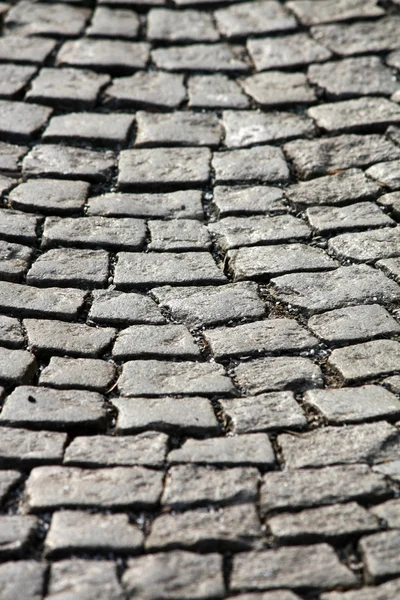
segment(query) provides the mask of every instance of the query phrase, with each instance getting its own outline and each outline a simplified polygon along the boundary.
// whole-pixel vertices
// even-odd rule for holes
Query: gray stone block
[[[24,63],[41,64],[45,62],[56,46],[57,42],[53,39],[15,35],[8,35],[1,38],[0,43],[0,61],[9,61],[17,63]]]
[[[39,384],[56,388],[71,389],[84,389],[102,392],[106,391],[110,387],[115,376],[116,370],[114,365],[109,362],[93,359],[56,357],[52,357],[48,366],[43,369],[40,375]]]
[[[97,250],[66,248],[55,248],[47,251],[39,256],[30,269],[27,275],[27,283],[40,286],[49,286],[56,285],[65,286],[67,285],[81,288],[104,287],[108,283],[109,263],[109,256],[108,252],[101,250]]]
[[[81,600],[90,600],[94,597],[98,600],[123,600],[124,595],[117,577],[117,571],[116,564],[111,561],[92,561],[81,559],[73,559],[56,562],[52,564],[49,577],[47,598],[50,600],[55,600],[59,597],[70,595]]]
[[[363,0],[361,3],[360,0],[325,0],[323,7],[323,11],[311,0],[292,0],[287,3],[288,8],[290,8],[304,25],[313,25],[323,23],[328,23],[334,21],[345,21],[360,18],[377,17],[385,14],[384,9],[377,5],[376,0]]]
[[[261,186],[239,187],[215,186],[213,193],[213,202],[217,209],[219,217],[244,214],[271,214],[285,212],[286,208],[283,198],[283,193],[280,188],[271,186]]]
[[[243,80],[240,83],[246,93],[260,105],[266,107],[305,104],[313,103],[316,99],[315,91],[309,86],[305,74],[297,72],[293,73],[288,73],[280,71],[270,71],[267,73],[258,73]],[[253,41],[260,43],[260,40]]]
[[[23,515],[2,515],[0,518],[0,556],[2,559],[17,558],[21,557],[24,553],[30,541],[33,537],[37,528],[38,522],[36,518],[32,516]]]
[[[170,10],[166,8],[156,8],[149,11],[147,22],[147,38],[152,41],[171,42],[216,42],[219,38],[219,34],[215,26],[212,14],[202,11],[188,9],[183,11]]]
[[[285,158],[281,149],[273,146],[262,146],[214,153],[212,161],[212,166],[215,172],[215,183],[222,184],[234,182],[250,182],[281,183],[288,181],[289,177],[289,170]]]
[[[238,38],[255,35],[291,30],[296,28],[297,24],[295,19],[279,2],[258,0],[257,2],[252,2],[242,3],[238,6],[234,5],[219,9],[215,13],[215,18],[219,29],[224,36],[228,38]]]
[[[125,293],[114,290],[93,291],[93,301],[89,313],[89,320],[96,323],[125,326],[134,323],[164,324],[165,320],[154,301],[150,297],[134,293]]]
[[[155,113],[140,111],[136,113],[137,131],[135,142],[135,147],[170,146],[199,146],[218,147],[222,134],[222,128],[217,115],[210,113],[194,113],[182,111],[171,113]]]
[[[14,600],[17,598],[24,598],[24,600],[42,600],[46,569],[46,565],[35,560],[19,560],[21,561],[6,562],[0,566],[0,578],[1,600]]]
[[[320,235],[327,235],[343,231],[349,231],[377,227],[394,224],[393,220],[388,217],[376,204],[366,201],[343,207],[325,206],[316,206],[308,208],[306,212],[308,221],[313,229]]]
[[[400,541],[400,531],[387,531],[373,534],[362,539],[359,543],[359,550],[364,561],[364,571],[366,579],[368,583],[376,583],[381,581],[390,577],[398,576],[400,572],[400,561],[398,553],[398,549]]]
[[[211,240],[210,235],[206,227],[201,222],[191,219],[173,219],[175,220],[163,221],[153,220],[148,223],[151,240],[148,245],[148,249],[152,251],[202,251],[210,250],[211,246]]]
[[[24,146],[20,146],[9,144],[4,142],[0,142],[0,170],[3,175],[14,175],[20,171],[20,161],[24,155],[28,152],[28,147]],[[7,189],[9,186],[10,181],[7,181]],[[0,42],[5,38],[1,38]]]
[[[212,45],[196,43],[189,46],[172,46],[165,48],[159,48],[152,51],[152,58],[157,67],[163,70],[170,71],[197,72],[195,71],[212,72],[242,72],[246,73],[249,69],[249,65],[240,57],[240,52],[235,51],[232,47],[224,43],[217,43]]]
[[[0,503],[4,500],[11,488],[12,488],[18,484],[22,478],[22,474],[18,471],[14,470],[0,470]]]
[[[137,38],[140,25],[139,16],[131,10],[117,10],[102,6],[98,6],[93,13],[90,26],[86,29],[86,35],[90,37],[100,37],[120,38],[133,39]]]
[[[308,109],[307,114],[312,117],[318,126],[322,129],[330,133],[335,133],[347,131],[354,131],[367,130],[373,127],[383,127],[391,124],[400,122],[400,107],[396,104],[384,98],[364,97],[363,98],[347,100],[340,102],[322,104]]]
[[[247,43],[248,50],[255,65],[257,71],[262,71],[270,69],[279,69],[283,67],[293,67],[318,62],[322,62],[332,57],[331,52],[325,47],[317,42],[306,33],[297,33],[289,36],[279,37],[273,37],[262,39],[250,39]]]
[[[183,75],[168,73],[161,71],[149,71],[147,72],[138,72],[129,77],[125,77],[115,78],[110,86],[106,89],[106,99],[119,108],[136,108],[163,109],[171,109],[178,108],[185,98],[186,94],[186,90],[183,83]]]
[[[200,357],[200,351],[186,327],[182,325],[169,324],[164,326],[142,325],[135,325],[121,331],[118,335],[112,350],[113,357],[118,360],[123,360],[135,358],[141,359],[148,358],[175,358],[179,359],[183,358],[195,360]]]
[[[33,77],[37,71],[36,67],[8,64],[0,65],[0,97],[6,99],[12,99],[25,89],[28,83]]]
[[[54,464],[61,463],[63,458],[64,450],[67,440],[67,434],[45,431],[35,432],[24,429],[7,427],[0,427],[0,464],[2,468],[20,468],[24,469],[43,464]]]
[[[339,374],[344,383],[352,383],[384,375],[395,374],[400,368],[400,343],[394,340],[377,340],[342,348],[334,349],[328,360],[329,365],[335,369]]]
[[[192,108],[235,108],[240,109],[249,107],[249,100],[236,82],[230,79],[225,75],[216,73],[215,75],[194,75],[189,78],[188,83],[188,88],[189,106]]]
[[[18,244],[11,243],[6,241],[0,241],[0,278],[9,281],[21,281],[29,267],[32,257],[33,252],[31,248]]]
[[[115,114],[110,114],[83,112],[76,112],[52,117],[41,138],[46,142],[81,142],[113,147],[125,146],[127,144],[132,127],[135,119],[133,115],[117,113]]]
[[[400,578],[377,586],[368,586],[368,587],[352,591],[344,592],[334,592],[323,594],[321,596],[321,600],[384,600],[387,598],[395,598],[400,592]]]
[[[58,52],[56,59],[56,66],[80,67],[92,69],[98,71],[115,74],[120,74],[130,73],[136,70],[145,68],[149,58],[149,44],[142,42],[132,42],[116,40],[111,40],[87,38],[82,38],[78,40],[66,41]]]
[[[1,217],[0,230],[0,237],[8,241],[17,242],[21,242],[27,244],[36,244],[37,238],[37,231],[42,220],[39,216],[33,215],[27,215],[22,212],[2,208],[0,213]]]
[[[70,213],[81,212],[85,203],[89,190],[89,184],[82,181],[64,181],[49,179],[31,179],[15,187],[9,195],[9,201],[12,207],[20,210],[32,212],[40,212],[54,214],[61,214],[65,215]]]
[[[21,384],[28,383],[33,379],[37,366],[34,355],[24,350],[17,350],[4,348],[0,347],[0,382],[4,384]]]
[[[7,100],[0,100],[0,134],[7,142],[16,141],[21,141],[26,142],[36,137],[42,127],[46,124],[52,113],[52,109],[40,105],[32,104],[29,105],[22,102],[11,101]]]
[[[400,189],[400,161],[396,161],[379,163],[369,168],[366,173],[368,176],[376,180],[380,185],[384,185],[391,190],[396,190]]]
[[[24,338],[22,328],[20,322],[16,319],[2,315],[0,318],[0,340],[1,346],[12,348],[19,348],[24,345]]]
[[[85,8],[71,6],[67,4],[57,4],[49,14],[48,5],[40,2],[33,4],[29,1],[25,1],[13,6],[7,14],[5,21],[6,25],[11,25],[13,29],[18,35],[27,36],[31,35],[66,36],[78,36],[82,31],[91,12]]]

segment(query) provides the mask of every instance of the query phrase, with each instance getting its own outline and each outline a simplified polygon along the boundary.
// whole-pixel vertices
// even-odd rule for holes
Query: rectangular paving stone
[[[114,78],[111,85],[105,90],[105,98],[111,105],[117,108],[138,108],[161,109],[171,109],[178,108],[184,100],[186,96],[186,89],[183,82],[183,75],[158,71],[138,71],[133,76]]]
[[[27,244],[36,244],[38,228],[42,221],[41,217],[34,215],[27,215],[22,212],[12,210],[3,208],[4,209],[0,209],[0,238],[14,242],[21,242]]]
[[[82,142],[114,147],[125,146],[128,140],[135,119],[133,115],[123,114],[119,113],[115,114],[91,113],[82,112],[84,113],[71,113],[52,117],[42,136],[42,140],[46,142]]]
[[[32,82],[29,90],[26,95],[26,100],[57,107],[60,106],[72,109],[91,108],[95,106],[100,90],[106,86],[110,81],[109,75],[103,74],[99,74],[87,69],[65,68],[42,68],[37,76]]]
[[[261,395],[242,398],[228,399],[221,399],[219,402],[223,411],[222,417],[226,425],[235,432],[239,434],[261,431],[274,431],[282,429],[297,429],[305,427],[307,422],[304,412],[297,403],[292,392],[274,392]]]
[[[134,396],[161,396],[170,394],[197,395],[212,396],[218,394],[230,394],[233,390],[233,384],[226,375],[222,366],[208,363],[201,363],[185,361],[181,362],[172,362],[153,360],[138,360],[125,363],[117,385],[121,394],[129,397]]]
[[[350,231],[354,229],[364,229],[394,224],[393,220],[389,217],[373,202],[362,202],[343,207],[327,206],[313,206],[307,209],[306,214],[308,221],[311,226],[318,234],[327,235],[343,231]]]
[[[45,286],[58,285],[63,286],[68,285],[82,288],[103,287],[108,283],[109,261],[109,254],[101,250],[92,250],[84,249],[80,250],[69,248],[55,248],[47,251],[39,256],[30,269],[27,275],[27,283],[40,286]]]
[[[313,25],[327,22],[338,21],[345,21],[358,18],[378,17],[385,14],[384,9],[377,5],[376,0],[324,0],[317,4],[311,0],[292,0],[287,3],[287,7],[290,8],[304,25]]]
[[[192,219],[176,219],[167,221],[152,220],[148,224],[151,240],[148,244],[148,250],[155,251],[185,251],[208,250],[211,248],[211,239],[207,228],[201,223]]]
[[[78,426],[84,430],[93,430],[98,431],[104,429],[106,413],[106,407],[102,396],[95,392],[76,390],[56,390],[43,387],[27,386],[19,386],[6,399],[0,417],[0,424],[15,427],[26,427],[32,429],[42,429],[68,431],[74,430]]]
[[[260,280],[264,280],[269,277],[293,272],[320,271],[335,269],[339,264],[334,261],[321,249],[303,244],[290,243],[275,245],[258,247],[243,247],[236,249],[228,250],[227,255],[229,260],[228,267],[233,276],[235,281],[251,279]]]
[[[277,542],[281,544],[297,544],[340,540],[354,535],[358,536],[373,533],[379,529],[378,520],[365,509],[354,502],[305,510],[298,513],[285,513],[274,516],[268,519],[267,524]]]
[[[219,430],[219,425],[210,402],[207,398],[195,397],[173,398],[169,397],[153,398],[127,398],[119,397],[113,399],[113,405],[117,408],[118,412],[116,427],[117,432],[123,434],[133,433],[148,430],[163,431],[170,433],[198,436],[208,434],[216,434]]]
[[[383,380],[383,384],[391,391],[395,393],[400,393],[400,375],[393,375],[395,376],[388,377]]]
[[[190,550],[240,550],[251,548],[261,537],[261,529],[255,506],[251,504],[244,504],[214,511],[202,510],[187,511],[183,513],[161,515],[152,522],[150,534],[146,541],[146,548],[151,551],[158,550],[170,550],[178,548]]]
[[[33,104],[28,104],[21,102],[5,100],[0,100],[0,136],[8,142],[25,142],[30,140],[36,136],[51,116],[52,109],[44,106]]]
[[[139,219],[123,218],[114,219],[97,216],[77,219],[71,218],[47,217],[44,224],[42,243],[44,245],[69,245],[85,247],[103,247],[113,249],[121,249],[138,250],[143,246],[146,234],[145,222]]]
[[[301,357],[281,357],[275,357],[259,358],[248,362],[244,362],[238,365],[235,370],[235,374],[239,385],[245,392],[256,395],[263,392],[272,391],[294,390],[297,392],[322,386],[323,382],[322,374],[319,366],[313,363],[310,359]]]
[[[307,113],[316,123],[320,128],[331,133],[336,133],[344,131],[358,131],[373,127],[383,127],[400,121],[400,107],[396,104],[384,98],[366,97],[339,102],[322,104],[308,109]]]
[[[312,331],[316,335],[325,342],[336,343],[342,344],[346,342],[367,341],[375,337],[380,337],[400,333],[400,326],[394,318],[381,306],[377,304],[370,305],[361,305],[339,309],[311,317],[308,322],[308,326]]]
[[[184,186],[189,187],[206,184],[210,175],[210,164],[211,154],[208,148],[155,148],[153,149],[141,149],[125,150],[120,153],[119,164],[118,185],[120,190],[129,191],[133,189],[156,188],[161,185],[165,187],[176,186]]]
[[[226,75],[216,73],[213,75],[194,75],[188,78],[188,105],[192,108],[248,108],[249,104],[249,100],[243,92],[237,82],[229,79]]]
[[[10,181],[6,180],[6,189],[4,189],[4,181],[3,176],[6,175],[14,176],[20,172],[20,161],[24,155],[28,152],[28,147],[24,146],[19,146],[6,143],[0,141],[0,172],[2,175],[2,194],[10,187]]]
[[[9,281],[20,281],[23,277],[28,269],[32,258],[33,250],[29,247],[0,240],[0,278]]]
[[[102,6],[98,6],[93,13],[90,26],[86,29],[86,35],[90,37],[104,37],[133,39],[137,38],[140,22],[138,15],[131,10],[124,10],[112,9]]]
[[[89,198],[87,212],[89,216],[97,215],[109,217],[131,217],[154,218],[156,219],[165,218],[177,220],[186,219],[194,219],[202,221],[204,217],[203,209],[201,200],[202,195],[200,190],[189,190],[168,193],[164,194],[160,193],[148,194],[132,194],[110,193]]]
[[[46,431],[36,432],[18,428],[4,427],[0,427],[0,464],[2,468],[20,468],[24,469],[42,464],[54,464],[61,463],[63,458],[64,450],[67,440],[67,434]]]
[[[152,51],[151,55],[154,62],[159,69],[169,71],[195,72],[199,71],[206,72],[222,72],[245,73],[249,70],[249,66],[240,56],[240,52],[235,51],[232,47],[225,43],[206,44],[202,43],[196,43],[189,46],[170,46],[166,48],[158,48]]]
[[[98,600],[107,600],[110,598],[117,600],[122,600],[123,594],[120,584],[117,577],[117,571],[116,564],[112,561],[104,561],[77,559],[73,559],[56,562],[51,565],[50,575],[48,583],[48,590],[47,599],[52,600],[69,593],[74,597],[84,600],[89,600],[91,595],[95,595]]]
[[[135,147],[170,146],[199,146],[218,147],[222,134],[222,128],[217,115],[210,113],[194,113],[181,111],[172,113],[155,113],[140,111],[136,113],[137,131],[135,141]]]
[[[0,97],[6,99],[12,99],[21,92],[22,92],[37,71],[36,67],[31,66],[27,66],[7,64],[4,65],[0,64],[0,76],[1,80],[0,85]]]
[[[117,258],[117,263],[115,268],[114,283],[119,289],[129,289],[137,287],[153,287],[159,285],[194,285],[221,284],[225,282],[226,278],[222,271],[216,264],[211,254],[203,252],[165,253],[150,253],[146,254],[119,252]]]
[[[17,384],[30,383],[34,376],[37,366],[34,355],[24,350],[17,350],[0,347],[0,382],[3,384]]]
[[[381,532],[362,538],[359,543],[359,550],[364,561],[364,571],[366,579],[368,583],[377,583],[389,577],[397,576],[400,572],[400,562],[397,550],[400,540],[400,531],[389,531],[387,532]]]
[[[394,498],[383,503],[377,505],[370,508],[370,512],[378,518],[382,520],[387,524],[389,528],[394,529],[399,529],[400,521],[400,503],[398,498]]]
[[[116,74],[121,74],[130,73],[137,69],[141,69],[145,68],[149,58],[149,44],[142,42],[135,42],[115,40],[95,39],[89,37],[65,42],[58,52],[56,59],[56,66],[62,66],[88,68],[97,71]]]
[[[328,360],[330,366],[339,373],[341,380],[345,383],[352,383],[379,376],[393,374],[400,369],[400,343],[394,340],[376,340],[342,348],[338,348],[333,351]]]
[[[46,565],[35,560],[20,560],[7,562],[0,565],[0,585],[4,600],[11,600],[15,598],[23,597],[27,600],[42,600],[46,569]]]
[[[0,345],[9,348],[19,348],[23,346],[25,341],[23,332],[22,327],[19,321],[14,318],[1,315],[0,318]]]
[[[167,450],[168,436],[164,434],[150,431],[131,436],[118,437],[110,436],[77,436],[67,447],[64,458],[64,464],[91,468],[95,467],[122,466],[129,466],[138,465],[156,467],[162,467],[166,458]]]
[[[387,275],[391,276],[396,282],[400,282],[400,258],[393,258],[391,259],[387,259],[381,260],[376,263],[379,268]]]
[[[176,287],[166,286],[152,290],[152,294],[158,301],[161,307],[167,309],[175,320],[182,322],[189,326],[196,327],[203,325],[210,326],[228,322],[234,320],[260,318],[265,314],[265,304],[258,295],[256,283],[250,282],[241,282],[222,286],[186,287]]]
[[[13,487],[17,485],[22,478],[22,474],[18,471],[14,470],[0,470],[0,502],[3,502],[9,491]]]
[[[37,144],[24,158],[22,166],[24,174],[28,176],[53,177],[63,179],[73,179],[93,181],[103,181],[109,178],[114,165],[114,155],[108,151],[104,152],[93,151],[83,148],[64,146],[53,144]]]
[[[317,339],[295,321],[290,319],[278,318],[244,324],[233,327],[224,327],[206,330],[203,335],[213,355],[217,360],[231,357],[255,355],[262,353],[277,353],[309,350],[317,346]]]
[[[332,57],[332,55],[328,48],[323,45],[318,43],[306,33],[297,33],[292,35],[248,40],[247,47],[257,71],[262,71],[270,69],[279,69],[283,67],[293,67],[318,62],[322,62]]]
[[[120,554],[130,553],[139,551],[143,544],[143,535],[139,528],[129,522],[127,514],[92,514],[77,510],[62,510],[53,514],[51,524],[45,542],[45,551],[46,557],[57,558],[81,552],[90,553],[97,553],[114,552]],[[104,565],[103,561],[98,565]]]
[[[395,395],[384,388],[376,385],[367,385],[355,388],[347,388],[320,390],[310,390],[305,393],[304,398],[305,405],[311,407],[316,410],[331,424],[357,423],[369,420],[374,420],[384,418],[393,418],[399,415],[400,411],[400,404]]]
[[[400,161],[393,161],[389,162],[385,162],[374,165],[367,170],[366,175],[376,180],[380,185],[384,185],[391,190],[396,190],[400,189]]]
[[[322,273],[314,273],[290,274],[272,279],[270,291],[274,297],[304,311],[310,315],[354,304],[367,303],[390,303],[399,298],[400,294],[399,286],[376,270],[366,265],[355,265],[346,267],[340,267],[336,270]],[[356,287],[353,282],[357,282]]]
[[[250,182],[281,183],[288,181],[289,177],[289,170],[281,149],[273,146],[261,146],[259,147],[247,148],[214,153],[212,161],[212,166],[215,171],[215,182],[218,184],[225,184],[235,182]]]
[[[223,578],[222,556],[215,553],[204,555],[177,550],[167,553],[157,553],[129,560],[127,568],[122,577],[122,582],[125,589],[132,598],[136,596],[148,600],[171,600],[176,597],[185,600],[207,600],[213,598],[222,598],[225,591],[225,586]]]
[[[54,49],[57,43],[55,39],[14,35],[7,35],[0,38],[0,61],[3,62],[41,64],[47,59]]]
[[[25,487],[26,502],[31,512],[54,509],[61,507],[93,507],[105,509],[129,508],[133,507],[142,508],[155,506],[161,494],[162,488],[162,473],[157,471],[141,467],[117,467],[101,469],[81,469],[77,467],[57,467],[46,466],[35,468],[31,473]]]
[[[89,320],[95,323],[115,325],[123,325],[147,323],[152,324],[165,324],[165,319],[158,308],[156,304],[150,297],[134,293],[125,293],[114,290],[93,291],[93,301],[89,313]]]
[[[13,30],[20,35],[45,35],[58,37],[59,36],[78,36],[82,31],[91,12],[85,8],[71,6],[67,4],[55,3],[50,13],[48,9],[48,4],[39,2],[34,3],[28,0],[24,0],[11,8],[8,12],[4,24],[13,26]]]
[[[218,41],[219,34],[215,26],[212,14],[206,12],[189,9],[181,11],[171,10],[164,8],[154,8],[149,11],[147,21],[147,38],[152,41],[171,42],[207,42]]]
[[[230,6],[220,9],[215,12],[215,18],[220,31],[226,38],[237,38],[267,33],[291,30],[296,28],[297,24],[295,18],[278,2],[274,0],[258,0],[255,2],[248,2]]]
[[[118,335],[112,350],[112,355],[115,360],[123,360],[135,358],[172,358],[179,359],[183,358],[195,360],[200,357],[200,353],[199,349],[187,328],[183,325],[173,324],[162,325],[164,326],[144,325],[135,325],[122,330]]]
[[[313,103],[317,98],[314,89],[309,86],[305,74],[298,72],[290,73],[279,71],[270,71],[267,73],[258,73],[240,81],[239,82],[245,92],[259,104],[264,107],[293,105]]]
[[[271,186],[253,186],[245,187],[215,186],[213,193],[213,203],[217,210],[219,217],[244,214],[272,214],[282,212],[286,210],[283,193],[280,188]]]
[[[400,579],[389,581],[380,585],[372,587],[369,586],[361,589],[345,592],[331,592],[326,594],[322,594],[321,600],[385,600],[385,598],[396,597],[400,592]]]
[[[23,555],[30,541],[33,537],[37,528],[38,522],[35,517],[26,515],[2,515],[0,518],[0,555],[1,559],[19,558]]]
[[[29,212],[35,212],[66,215],[72,213],[81,212],[86,201],[89,191],[89,183],[82,181],[62,181],[55,179],[30,179],[14,188],[9,195],[9,203],[13,208]]]
[[[326,544],[322,543],[310,546],[303,546],[300,553],[296,547],[280,548],[248,553],[238,553],[233,560],[233,567],[231,579],[231,589],[236,591],[243,590],[271,589],[285,587],[297,589],[304,588],[315,590],[320,589],[331,589],[341,586],[345,588],[353,586],[358,581],[350,569],[340,562],[338,557],[333,548]]]
[[[42,370],[40,375],[39,384],[55,388],[70,389],[84,389],[102,392],[106,391],[111,385],[115,376],[116,371],[115,367],[112,363],[95,359],[91,359],[58,357],[51,357],[49,365]]]
[[[325,175],[338,170],[356,167],[366,167],[374,163],[400,158],[400,149],[396,147],[388,140],[377,134],[367,135],[346,134],[341,136],[312,140],[297,140],[289,142],[284,146],[285,153],[294,164],[296,171],[302,179],[309,179],[321,175]]]
[[[283,434],[278,437],[278,443],[281,448],[286,465],[289,469],[319,467],[324,467],[328,465],[356,463],[378,463],[397,456],[399,450],[400,442],[397,428],[384,422],[355,425],[350,425],[346,427],[327,427],[315,430],[304,435],[297,435]]]

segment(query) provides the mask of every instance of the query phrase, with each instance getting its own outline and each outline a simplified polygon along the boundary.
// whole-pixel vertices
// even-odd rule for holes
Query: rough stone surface
[[[96,391],[105,391],[110,387],[115,376],[116,370],[114,365],[108,362],[95,359],[55,357],[55,356],[50,359],[49,365],[43,369],[40,376],[39,383],[43,385],[56,388],[71,389],[84,389]]]
[[[289,177],[289,172],[288,167],[281,149],[270,146],[261,146],[257,147],[214,153],[212,162],[212,166],[215,171],[215,177],[216,183],[221,184],[236,182],[249,182],[282,183],[287,181]]]
[[[178,108],[184,99],[186,94],[182,75],[175,74],[158,71],[140,72],[140,71],[129,77],[125,77],[115,78],[110,86],[106,89],[106,98],[113,104],[118,107],[125,108],[143,107],[155,109],[169,109]]]
[[[19,471],[11,470],[2,470],[0,473],[0,502],[2,502],[11,488],[18,484],[22,477],[21,473]]]
[[[313,103],[316,99],[315,91],[308,85],[306,76],[302,73],[289,73],[278,71],[270,71],[267,73],[258,73],[243,80],[241,84],[245,92],[263,107],[271,107],[283,105],[292,105]]]
[[[70,113],[66,115],[55,116],[51,118],[47,127],[42,136],[42,139],[47,142],[74,142],[78,141],[114,147],[120,145],[125,146],[135,118],[130,114]]]
[[[91,561],[79,559],[73,559],[56,562],[51,566],[50,576],[47,597],[51,600],[64,597],[68,595],[86,600],[90,600],[94,597],[100,600],[123,600],[123,593],[117,575],[116,565],[111,561]]]
[[[225,75],[219,74],[213,75],[194,75],[188,79],[188,86],[189,106],[193,108],[236,108],[240,109],[249,107],[249,100],[235,81],[231,80]]]
[[[178,12],[177,11],[161,8],[155,8],[150,11],[148,15],[147,28],[147,36],[149,40],[157,41],[180,42],[212,42],[219,40],[219,34],[213,22],[212,15],[208,13],[190,9]]]
[[[56,40],[47,38],[32,37],[28,37],[17,35],[9,35],[1,38],[0,43],[0,61],[12,61],[16,63],[25,63],[42,64],[52,52],[56,45]]]
[[[135,323],[164,324],[165,320],[154,301],[150,297],[134,293],[125,293],[114,290],[93,291],[93,302],[89,314],[90,321],[101,324],[120,325],[127,325]]]
[[[333,592],[321,595],[321,600],[384,600],[391,597],[396,597],[400,590],[400,579],[396,579],[377,586],[351,591],[345,592]]]
[[[257,71],[261,71],[285,67],[291,67],[328,60],[333,54],[325,47],[314,41],[311,37],[304,33],[300,33],[282,37],[273,37],[259,40],[255,39],[249,40],[247,45],[250,54],[255,64]]]
[[[377,262],[377,266],[382,269],[384,273],[390,276],[397,282],[400,282],[400,258],[394,258],[390,259],[384,259]]]
[[[53,432],[41,431],[39,435],[37,432],[16,428],[1,427],[0,446],[0,465],[4,468],[27,468],[42,464],[54,464],[62,462],[62,460],[67,439],[66,434]]]
[[[152,51],[152,58],[158,68],[168,71],[172,71],[193,72],[197,71],[212,72],[242,72],[246,73],[249,69],[248,64],[239,57],[239,53],[235,54],[235,50],[227,44],[222,43],[213,45],[205,44],[193,44],[189,46],[172,46],[165,48],[159,48]]]
[[[46,565],[33,560],[20,560],[22,561],[8,562],[0,565],[0,576],[1,600],[13,600],[16,598],[23,597],[27,600],[41,600],[44,584]]]
[[[243,37],[250,35],[290,30],[296,28],[296,19],[284,9],[279,3],[274,0],[258,0],[255,2],[249,2],[220,9],[216,11],[215,16],[218,27],[222,34],[228,38]]]
[[[6,99],[12,99],[27,86],[28,83],[36,73],[36,68],[32,66],[8,65],[0,65],[0,76],[1,80],[0,87],[0,97]]]
[[[373,507],[369,510],[377,517],[385,521],[389,527],[389,528],[398,529],[400,528],[400,506],[399,499],[395,499],[389,500],[383,503]]]
[[[239,187],[218,186],[214,189],[213,200],[220,217],[242,214],[271,214],[283,212],[285,208],[283,200],[283,194],[281,188],[270,186],[261,186]]]
[[[30,539],[34,536],[38,523],[36,518],[31,516],[22,515],[4,516],[0,516],[0,556],[2,559],[20,557],[24,552],[29,543]]]
[[[20,102],[4,100],[0,100],[0,136],[7,141],[25,142],[31,139],[37,135],[42,127],[44,126],[51,115],[52,111],[50,108],[34,104],[29,105]]]
[[[93,13],[91,23],[86,32],[89,37],[104,37],[121,38],[134,39],[137,37],[140,24],[139,16],[131,10],[117,10],[102,6],[98,6]]]
[[[70,41],[65,42],[57,54],[56,63],[61,66],[88,68],[102,72],[113,73],[130,73],[137,69],[145,68],[149,57],[149,44],[141,42],[131,42],[116,40],[109,40],[89,38],[83,38],[78,40]]]
[[[382,375],[389,375],[396,372],[400,369],[400,343],[394,340],[376,340],[334,350],[329,358],[329,364],[339,373],[342,380],[346,383],[361,381]]]
[[[1,346],[12,348],[20,348],[24,343],[24,338],[22,328],[20,323],[17,319],[10,317],[4,316],[0,316],[0,340]]]
[[[18,282],[22,279],[29,267],[33,252],[29,247],[4,241],[0,241],[0,277],[5,280]]]
[[[149,325],[135,325],[121,331],[113,347],[112,354],[115,359],[144,358],[162,357],[165,358],[182,358],[195,359],[200,357],[200,352],[193,339],[186,327],[182,325],[166,325],[161,327]]]
[[[217,116],[213,114],[201,113],[180,112],[155,114],[148,112],[140,111],[136,113],[137,129],[137,134],[135,140],[135,146],[140,147],[165,146],[165,145],[178,146],[197,146],[218,147],[222,133],[222,129]]]
[[[366,97],[333,103],[329,103],[309,108],[307,112],[314,120],[319,127],[331,133],[336,133],[344,131],[359,131],[368,128],[388,125],[392,123],[397,123],[400,119],[400,107],[386,99],[382,98],[370,98]]]
[[[182,251],[209,250],[211,247],[211,241],[209,233],[206,227],[197,221],[180,219],[179,220],[161,221],[155,220],[150,222],[148,226],[150,233],[151,241],[148,245],[148,250],[159,251]]]
[[[4,348],[0,347],[0,382],[4,384],[18,384],[29,383],[33,378],[36,368],[36,362],[34,356],[25,350],[17,350]]]
[[[24,155],[28,152],[28,147],[24,146],[20,146],[9,144],[4,142],[0,142],[0,172],[4,175],[14,175],[20,171],[20,161]],[[0,40],[1,43],[1,37]]]
[[[397,550],[400,538],[400,531],[390,531],[388,532],[382,532],[363,538],[359,544],[359,549],[364,560],[364,566],[366,578],[370,583],[375,583],[387,578],[398,575],[400,570],[400,564]]]
[[[23,211],[36,212],[36,211],[53,214],[67,214],[81,211],[88,195],[89,191],[89,184],[82,181],[64,181],[49,179],[31,179],[26,182],[19,185],[13,189],[9,196],[9,201],[12,207]]]
[[[343,231],[350,231],[354,229],[365,229],[394,224],[394,222],[378,207],[373,202],[362,202],[343,207],[325,206],[315,206],[308,208],[306,212],[307,218],[311,226],[318,234],[327,235]]]
[[[311,0],[290,0],[287,5],[304,25],[312,25],[334,21],[345,21],[357,18],[377,17],[385,14],[383,9],[377,5],[376,0],[322,0],[321,6],[317,5]]]
[[[80,287],[78,288],[97,287],[103,287],[107,284],[109,267],[109,256],[107,252],[100,250],[96,250],[64,248],[58,248],[50,250],[39,256],[30,269],[27,275],[27,283],[39,286],[50,286],[54,285]]]
[[[400,161],[392,161],[394,162],[380,163],[374,165],[367,170],[367,175],[372,178],[376,180],[380,185],[383,185],[391,190],[395,190],[400,189]]]
[[[6,25],[13,25],[16,32],[20,35],[32,35],[75,36],[80,34],[89,16],[89,11],[86,9],[75,7],[65,4],[55,4],[50,14],[46,3],[34,3],[27,0],[25,0],[13,6],[7,14],[5,21]]]

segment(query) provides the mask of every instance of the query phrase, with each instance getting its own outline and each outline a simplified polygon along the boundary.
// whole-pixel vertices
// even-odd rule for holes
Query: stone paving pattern
[[[400,0],[4,0],[0,12],[0,600],[398,600],[400,594]]]

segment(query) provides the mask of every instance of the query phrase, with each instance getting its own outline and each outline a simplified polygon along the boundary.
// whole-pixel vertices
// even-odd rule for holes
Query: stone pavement
[[[398,600],[400,596],[400,95],[400,0],[60,0],[54,2],[22,0],[0,3],[0,487],[0,600]]]

